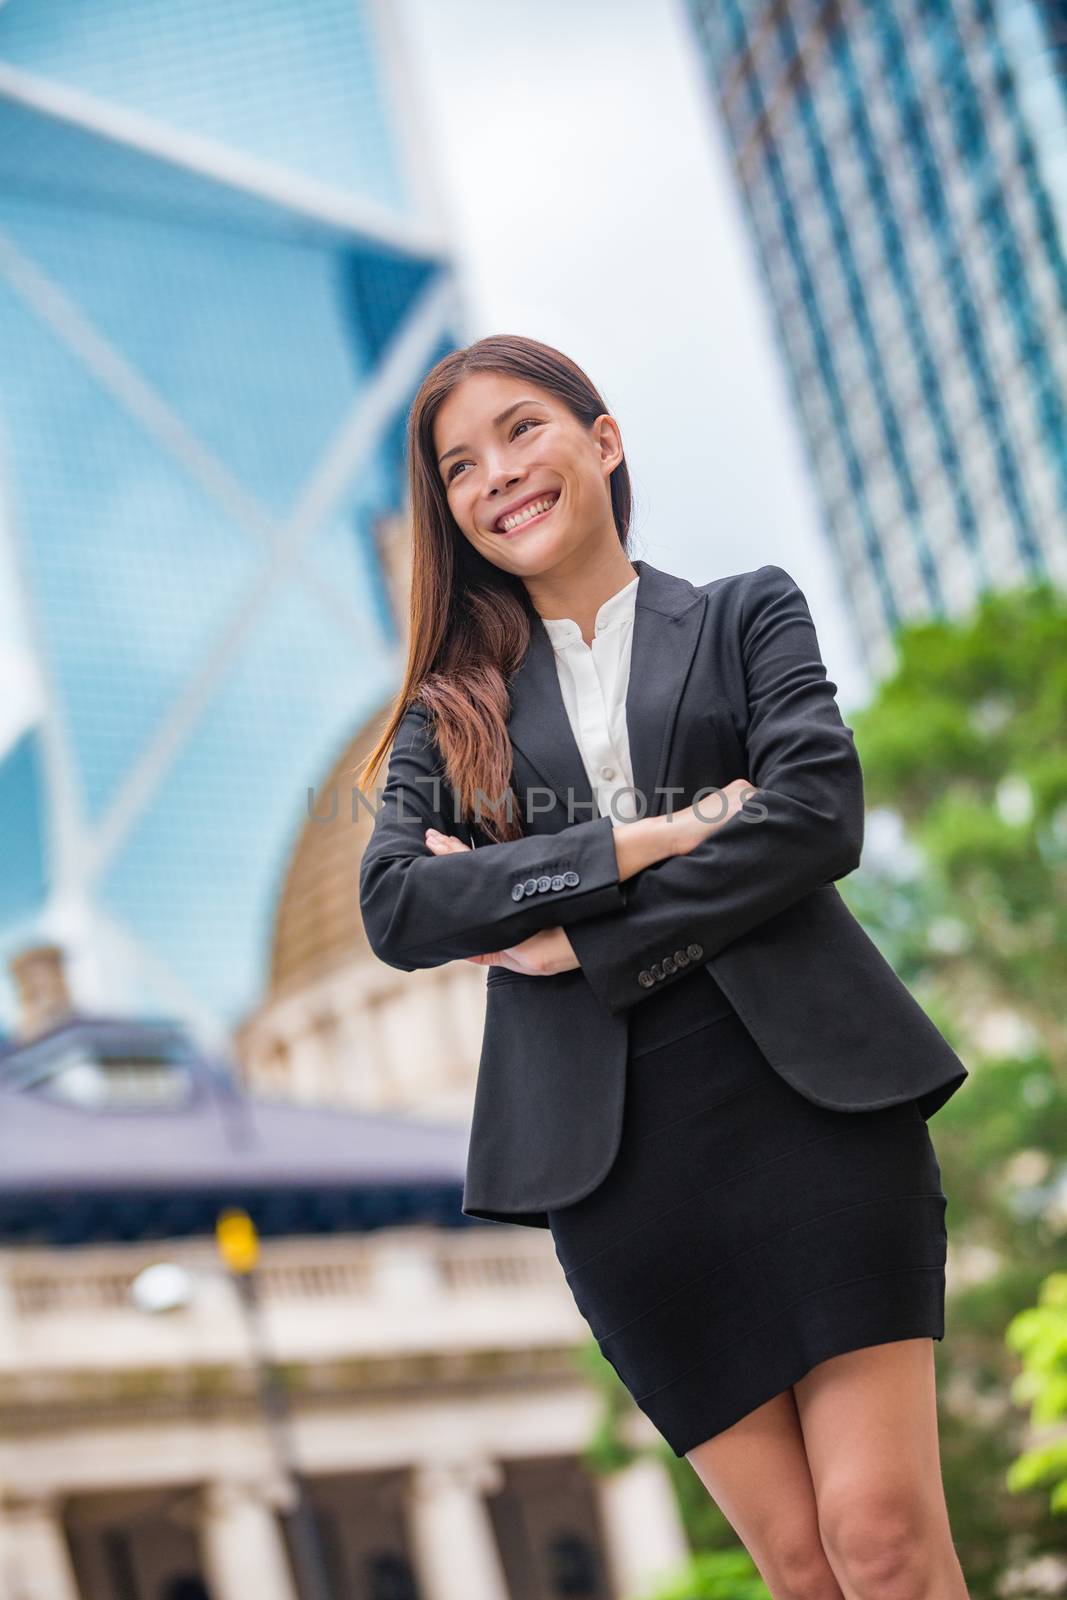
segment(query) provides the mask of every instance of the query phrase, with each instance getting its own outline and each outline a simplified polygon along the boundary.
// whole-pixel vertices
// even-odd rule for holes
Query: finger
[[[425,835],[426,841],[429,847],[436,850],[440,853],[452,853],[469,850],[470,846],[455,836],[444,835],[433,829],[427,829]]]

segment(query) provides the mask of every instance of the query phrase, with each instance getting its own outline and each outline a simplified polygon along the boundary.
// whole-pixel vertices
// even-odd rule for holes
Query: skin
[[[940,1468],[932,1339],[918,1338],[862,1348],[819,1363],[790,1388],[688,1453],[688,1459],[755,1562],[774,1600],[969,1600],[948,1523]],[[587,428],[552,394],[511,375],[480,373],[466,377],[437,411],[433,439],[451,512],[461,532],[491,563],[522,578],[541,617],[574,619],[590,645],[598,607],[637,575],[619,541],[611,513],[609,479],[623,452],[618,423],[605,413]],[[756,790],[743,775],[723,787],[719,807],[712,799],[665,816],[643,818],[614,829],[620,880],[674,854],[686,853],[724,824]],[[469,957],[476,965],[503,965],[532,976],[554,974],[580,965],[563,927],[542,931],[506,950]],[[532,493],[560,492],[554,510],[511,539],[492,528],[502,509]],[[427,830],[425,843],[435,856],[469,848],[461,839]],[[495,417],[521,399],[525,402],[497,425]]]

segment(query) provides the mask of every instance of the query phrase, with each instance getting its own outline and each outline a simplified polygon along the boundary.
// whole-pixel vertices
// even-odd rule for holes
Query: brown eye
[[[520,418],[514,425],[512,431],[512,437],[517,432],[518,428],[522,427],[528,424],[533,425],[539,425],[542,419],[531,417]],[[468,463],[460,461],[452,464],[446,475],[445,484],[450,484],[457,468]]]

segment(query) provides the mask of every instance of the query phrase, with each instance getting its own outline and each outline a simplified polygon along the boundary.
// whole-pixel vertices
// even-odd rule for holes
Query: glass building
[[[376,528],[403,507],[403,434],[407,406],[425,370],[459,340],[450,332],[461,313],[392,9],[384,0],[175,0],[158,7],[131,0],[0,5],[0,676],[0,958],[44,936],[69,949],[78,992],[96,1008],[182,1016],[204,1042],[220,1043],[261,987],[278,883],[315,786],[360,723],[394,690],[400,649],[376,552]]]
[[[687,0],[688,10],[731,153],[847,607],[868,669],[878,677],[893,665],[892,632],[904,620],[967,611],[981,591],[1045,576],[1067,585],[1067,34],[1055,35],[1060,8],[1027,0],[898,0],[886,4],[775,0]]]

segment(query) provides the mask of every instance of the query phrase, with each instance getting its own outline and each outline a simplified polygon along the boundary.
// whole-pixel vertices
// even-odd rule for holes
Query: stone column
[[[665,1465],[654,1457],[641,1456],[627,1467],[609,1474],[596,1476],[606,1557],[616,1600],[626,1600],[644,1594],[685,1565],[690,1553],[673,1486]]]
[[[283,1534],[276,1512],[276,1498],[264,1484],[226,1479],[205,1484],[201,1497],[203,1514],[200,1526],[202,1562],[213,1600],[294,1600],[299,1600]]]
[[[497,1463],[481,1458],[460,1460],[419,1462],[413,1468],[408,1506],[413,1558],[422,1600],[508,1600],[509,1591],[485,1495],[500,1488],[504,1474]]]
[[[9,1372],[18,1367],[19,1363],[16,1335],[16,1312],[15,1299],[8,1265],[10,1258],[5,1251],[0,1250],[0,1373]]]
[[[0,1593],[4,1600],[79,1600],[79,1592],[62,1523],[62,1514],[58,1498],[47,1494],[22,1497],[9,1490],[0,1492]]]

